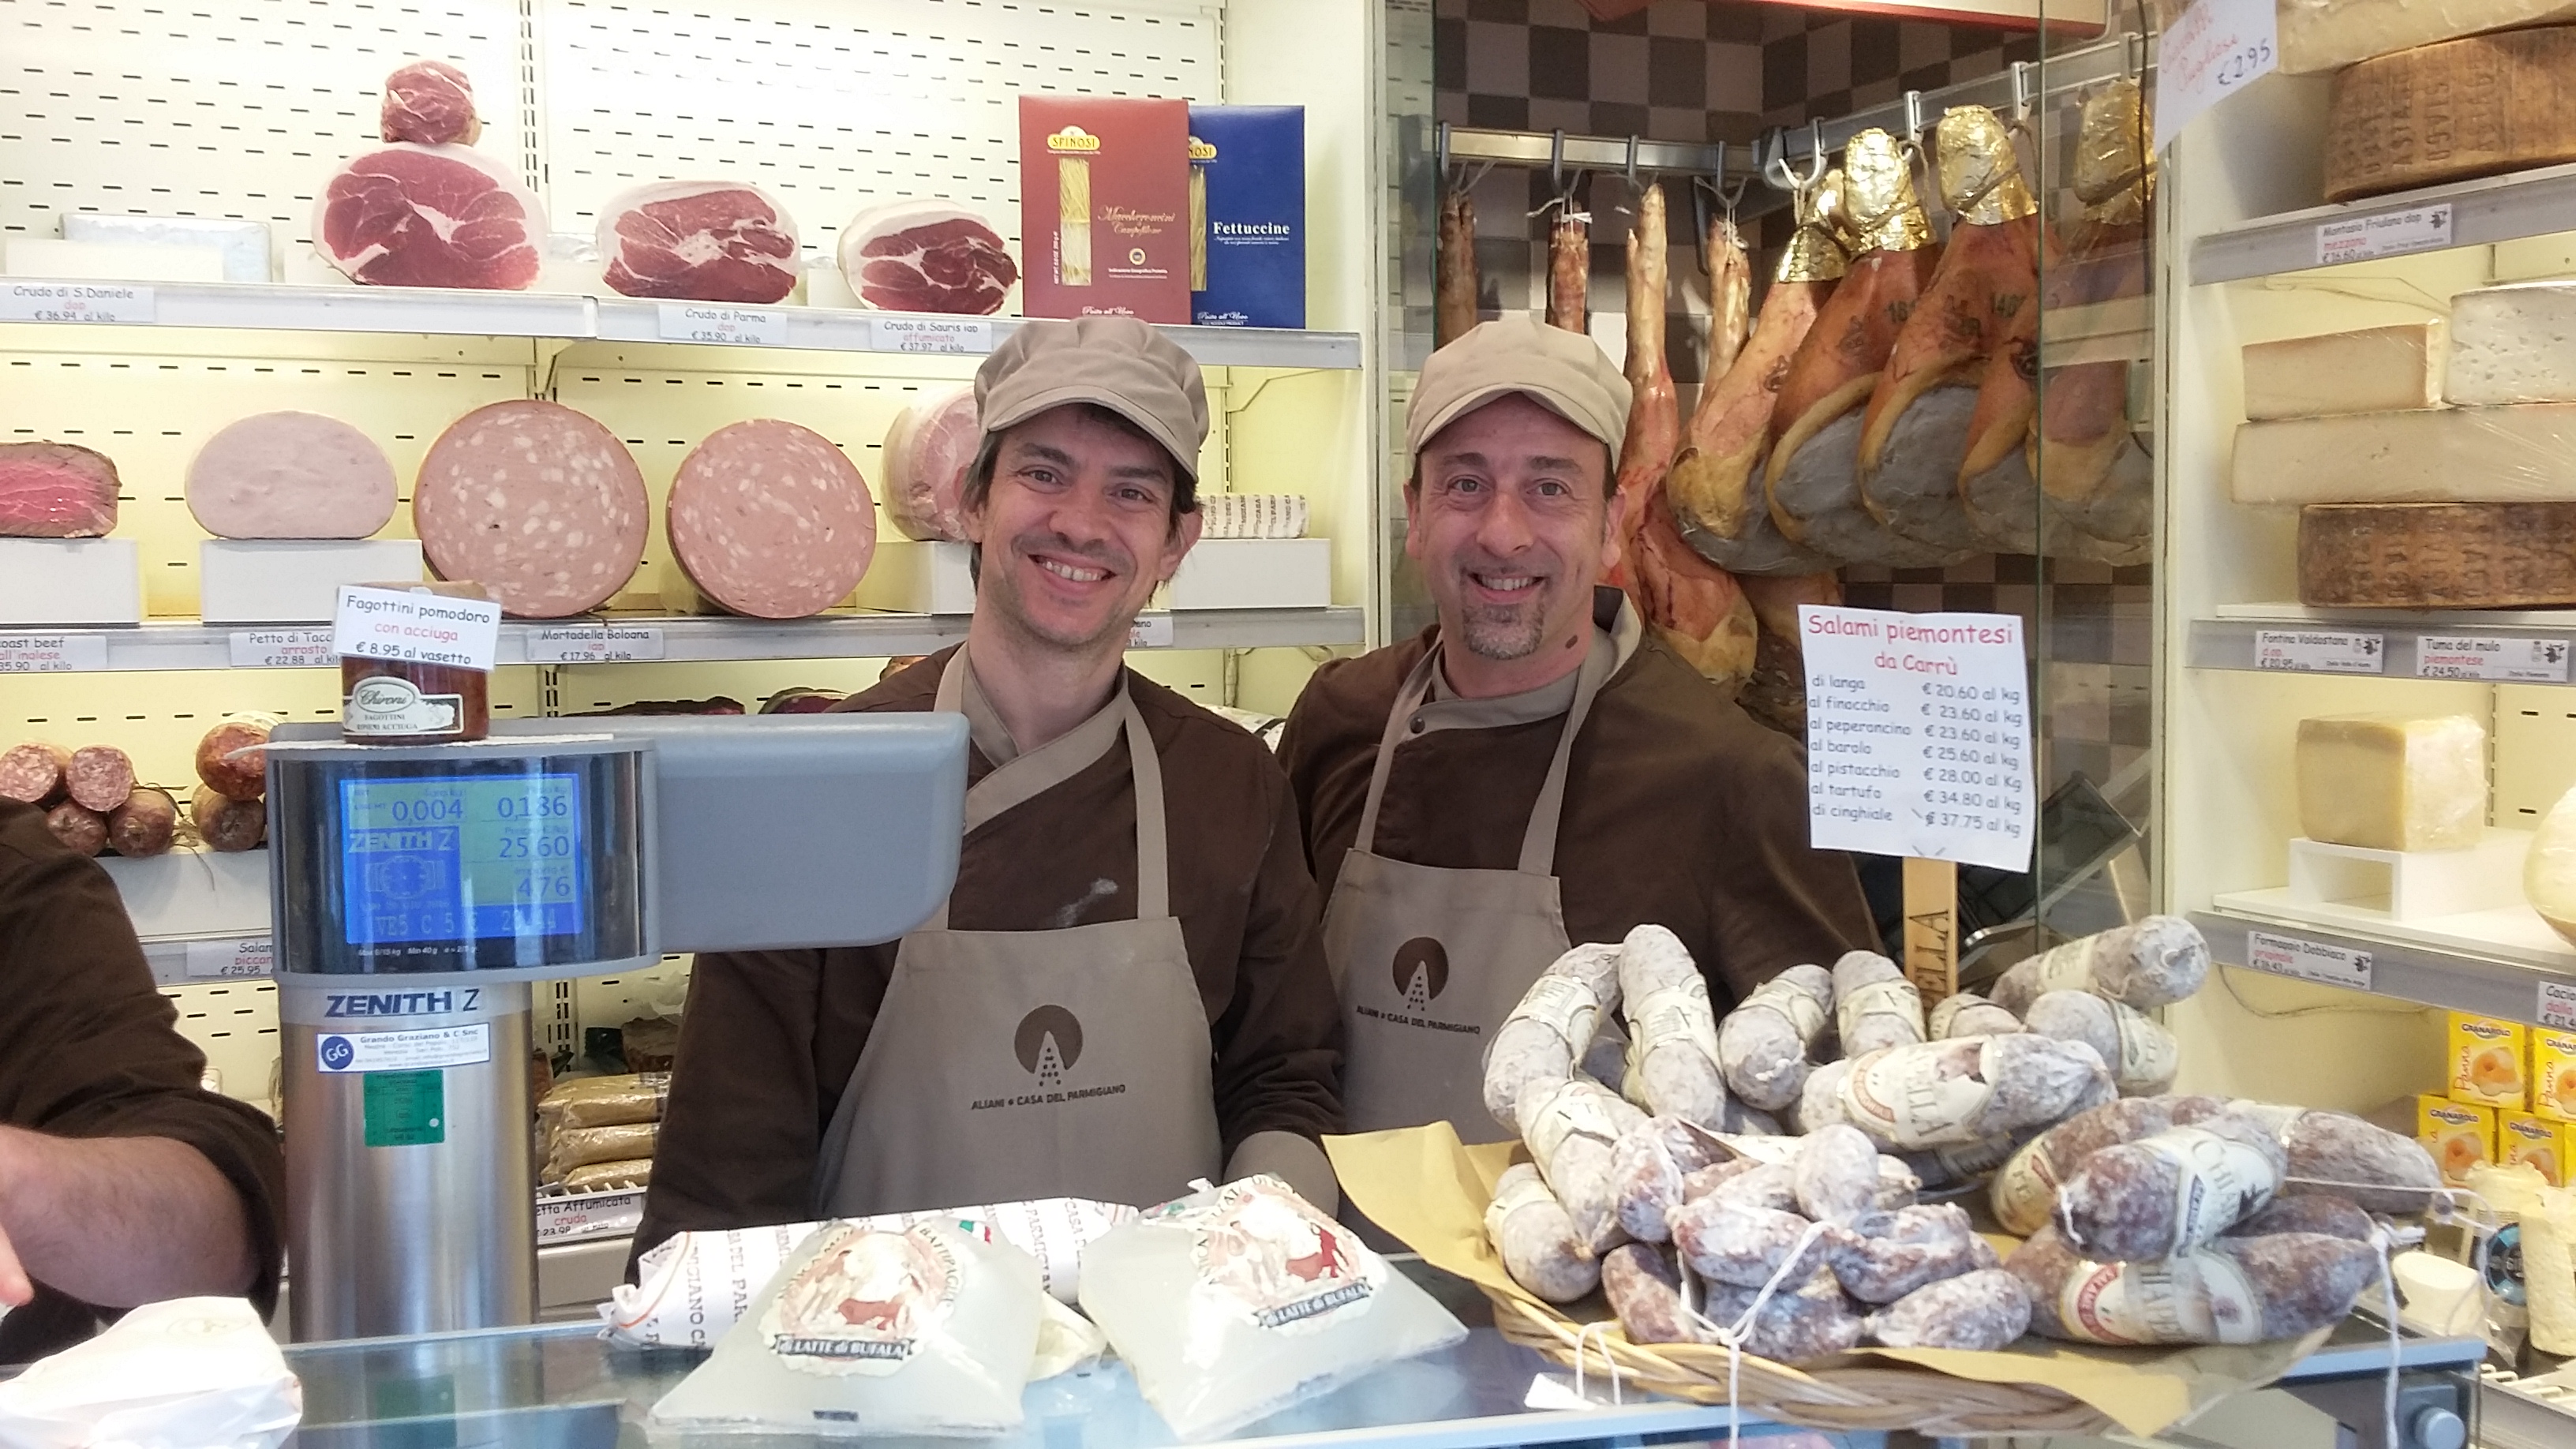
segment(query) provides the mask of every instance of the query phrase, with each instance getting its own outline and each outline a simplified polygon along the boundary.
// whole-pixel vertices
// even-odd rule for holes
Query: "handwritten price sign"
[[[2221,100],[2277,68],[2279,61],[2274,0],[2196,0],[2165,32],[2159,49],[2154,114],[2154,146],[2160,151],[2193,120]]]

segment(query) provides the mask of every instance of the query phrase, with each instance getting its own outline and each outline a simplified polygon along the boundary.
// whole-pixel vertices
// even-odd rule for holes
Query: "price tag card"
[[[664,636],[659,628],[605,627],[544,628],[532,631],[525,644],[529,663],[600,663],[662,660],[665,656]]]
[[[338,657],[334,649],[334,630],[316,628],[304,629],[234,630],[228,635],[230,663],[235,668],[318,667],[335,665]]]
[[[2256,665],[2258,669],[2369,675],[2383,674],[2385,663],[2385,637],[2381,634],[2285,630],[2258,630],[2256,637]]]
[[[1132,624],[1127,648],[1133,649],[1166,648],[1173,646],[1175,637],[1173,615],[1167,611],[1139,613]]]
[[[271,937],[214,940],[193,940],[185,943],[185,973],[191,979],[266,978],[273,972],[273,951]]]
[[[2363,261],[2453,246],[2453,208],[2448,203],[2322,223],[2316,228],[2317,265]]]
[[[343,585],[338,590],[332,639],[335,655],[458,667],[489,673],[494,666],[501,609],[498,602],[457,598],[420,591],[389,590]]]
[[[2566,640],[2427,635],[2418,637],[2415,673],[2419,678],[2562,684],[2569,682],[2569,645]]]
[[[1956,613],[1915,614],[1810,605],[1799,608],[1810,704],[1808,734],[1811,838],[1815,847],[1950,860],[2017,871],[2028,868],[2036,817],[2031,718],[2021,619],[2015,615]]]
[[[2246,964],[2254,970],[2367,992],[2373,988],[2372,953],[2334,947],[2301,938],[2249,930]]]
[[[657,304],[657,327],[661,340],[751,346],[784,346],[787,339],[786,313],[783,309],[739,307],[706,303],[664,302]]]
[[[934,354],[985,354],[993,349],[993,326],[986,318],[943,318],[879,316],[870,319],[871,339],[875,351]]]
[[[645,1192],[641,1188],[538,1198],[536,1205],[536,1239],[540,1244],[572,1242],[631,1233],[641,1222]]]
[[[2192,121],[2212,106],[2278,67],[2277,26],[2273,0],[2195,0],[2165,28],[2159,44],[2153,113],[2153,146],[2160,151]]]
[[[2576,1030],[2576,982],[2545,981],[2539,984],[2537,1019],[2541,1026],[2560,1029]]]
[[[59,673],[99,671],[107,668],[107,642],[103,634],[86,633],[27,634],[0,632],[0,673]]]
[[[149,286],[69,282],[10,281],[0,285],[0,321],[148,324],[157,321],[157,306],[154,289]]]

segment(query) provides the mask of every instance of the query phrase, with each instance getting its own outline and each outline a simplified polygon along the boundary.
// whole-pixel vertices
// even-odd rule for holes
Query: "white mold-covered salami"
[[[2023,1029],[2023,1022],[2009,1011],[1982,995],[1971,992],[1958,992],[1933,1005],[1927,1014],[1927,1034],[1930,1039],[1938,1040],[1981,1035],[2009,1034]]]
[[[1985,1269],[1934,1282],[1912,1292],[1865,1320],[1865,1332],[1872,1341],[1889,1348],[1928,1348],[1993,1351],[2007,1347],[2028,1330],[2033,1310],[2027,1289],[2017,1277],[1999,1269]]]
[[[1668,928],[1647,923],[1631,929],[1621,946],[1619,969],[1624,1014],[1629,1026],[1632,1058],[1625,1095],[1649,1112],[1674,1115],[1709,1128],[1722,1125],[1726,1096],[1719,1066],[1715,1016],[1704,978],[1683,943]]]
[[[1568,1302],[1588,1295],[1599,1282],[1600,1262],[1575,1233],[1570,1217],[1532,1164],[1520,1163],[1505,1169],[1484,1218],[1487,1233],[1513,1280],[1537,1296],[1551,1302]]]
[[[2123,1099],[2080,1113],[2038,1135],[2012,1153],[1993,1179],[1990,1200],[1996,1219],[2008,1232],[2027,1237],[2050,1221],[2060,1187],[2097,1151],[2216,1115],[2228,1107],[2225,1099],[2212,1096],[2157,1096]]]
[[[1804,1137],[1792,1169],[1799,1211],[1812,1220],[1847,1224],[1873,1209],[1880,1190],[1879,1152],[1864,1134],[1848,1124],[1830,1124]]]
[[[398,497],[392,462],[366,434],[339,419],[306,412],[285,411],[252,415],[225,426],[202,445],[184,474],[183,490],[189,511],[207,532],[226,539],[361,539],[373,535],[391,520]]]
[[[1926,1027],[1920,993],[1891,959],[1876,952],[1853,951],[1840,958],[1833,969],[1837,1032],[1846,1058],[1855,1059],[1881,1048],[1925,1041]]]
[[[873,556],[876,539],[873,501],[860,471],[826,437],[791,422],[763,419],[736,423],[716,431],[692,450],[676,472],[667,505],[667,528],[674,555],[700,593],[733,613],[762,618],[802,618],[829,608],[855,588]]]
[[[512,400],[481,407],[452,425],[431,445],[414,490],[414,520],[427,558],[441,578],[482,583],[512,616],[560,618],[597,608],[625,586],[642,559],[649,510],[642,475],[624,445],[601,424],[567,407],[541,400]]]
[[[2157,1260],[2214,1240],[2271,1199],[2286,1171],[2286,1155],[2270,1129],[2249,1117],[2225,1113],[2192,1125],[2176,1127],[2092,1153],[2059,1190],[2054,1217],[2072,1246],[2097,1259]]]
[[[1826,968],[1812,964],[1792,966],[1758,988],[1727,1015],[1718,1028],[1718,1055],[1727,1086],[1737,1099],[1763,1111],[1775,1112],[1795,1106],[1811,1069],[1808,1059],[1828,1022],[1833,1005],[1833,980]]]
[[[1517,1118],[1532,1158],[1569,1215],[1579,1239],[1596,1255],[1620,1240],[1616,1179],[1612,1170],[1612,1153],[1619,1137],[1644,1119],[1644,1114],[1596,1082],[1578,1078],[1556,1082],[1532,1082],[1517,1105]]]
[[[1890,1304],[1930,1283],[1975,1270],[1977,1237],[1965,1212],[1953,1204],[1910,1207],[1895,1213],[1868,1215],[1851,1226],[1829,1226],[1822,1235],[1824,1259],[1846,1292],[1865,1303]]]
[[[884,503],[888,518],[905,537],[919,541],[966,541],[962,516],[964,482],[983,439],[973,389],[968,385],[932,399],[911,402],[896,416],[884,440]]]
[[[1830,1274],[1819,1270],[1793,1290],[1785,1285],[1763,1301],[1740,1347],[1755,1356],[1789,1364],[1807,1363],[1856,1347],[1863,1333],[1863,1320]],[[1731,1330],[1755,1304],[1758,1289],[1712,1282],[1708,1286],[1706,1317]]]
[[[1619,999],[1619,946],[1598,943],[1574,946],[1545,969],[1496,1032],[1484,1062],[1483,1095],[1489,1111],[1507,1132],[1521,1134],[1516,1110],[1523,1090],[1533,1083],[1562,1081],[1572,1076],[1578,1056],[1591,1045],[1605,1015],[1614,1011]]]
[[[1799,1134],[1812,1134],[1827,1125],[1845,1120],[1840,1097],[1842,1087],[1850,1073],[1853,1064],[1847,1060],[1837,1060],[1815,1068],[1806,1078],[1794,1115],[1793,1125]]]
[[[1856,1059],[1838,1094],[1843,1117],[1883,1148],[1909,1151],[1984,1143],[2026,1129],[2047,1126],[2116,1095],[2107,1066],[2090,1046],[2026,1033],[1896,1046]]]
[[[2066,943],[2014,965],[1994,984],[1993,999],[2011,1011],[2022,1012],[2043,992],[2059,989],[2091,990],[2144,1011],[2192,996],[2205,981],[2210,961],[2208,944],[2197,928],[2179,916],[2160,915]]]
[[[2026,1015],[2027,1030],[2062,1040],[2081,1041],[2093,1046],[2112,1068],[2116,1085],[2124,1096],[2151,1096],[2167,1091],[2179,1070],[2179,1045],[2172,1032],[2127,1004],[2088,991],[2060,989],[2043,992],[2030,1003]]]
[[[2347,1113],[2245,1102],[2227,1103],[2228,1110],[2263,1123],[2275,1133],[2286,1153],[2287,1171],[2283,1195],[2329,1194],[2344,1197],[2372,1212],[2403,1214],[2426,1212],[2447,1195],[2436,1163],[2421,1143]]]
[[[1682,1206],[1673,1213],[1670,1227],[1675,1247],[1691,1270],[1715,1282],[1759,1289],[1796,1256],[1801,1266],[1790,1273],[1793,1282],[1823,1261],[1820,1239],[1807,1237],[1809,1221],[1793,1213],[1731,1201],[1721,1193]]]
[[[2212,1343],[2242,1344],[2290,1338],[2341,1320],[2379,1270],[2379,1255],[2371,1245],[2319,1234],[2287,1233],[2255,1238],[2227,1238],[2155,1263],[2102,1262],[2079,1253],[2052,1225],[2032,1236],[2006,1260],[2005,1268],[2022,1281],[2033,1302],[2031,1329],[2050,1338],[2117,1345]]]
[[[1727,1151],[1712,1134],[1676,1116],[1657,1116],[1629,1128],[1613,1146],[1612,1164],[1619,1221],[1628,1235],[1643,1242],[1660,1243],[1668,1241],[1667,1213],[1684,1200],[1685,1185],[1690,1175],[1715,1164]]]

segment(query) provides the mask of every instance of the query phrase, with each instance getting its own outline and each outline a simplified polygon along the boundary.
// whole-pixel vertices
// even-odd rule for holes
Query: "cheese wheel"
[[[2298,539],[2299,595],[2304,605],[2329,607],[2448,608],[2544,607],[2576,604],[2576,503],[2319,504],[2301,509]]]
[[[364,539],[383,528],[393,515],[398,497],[393,466],[381,449],[362,432],[339,419],[292,411],[258,414],[227,425],[205,442],[187,468],[183,488],[189,511],[210,534],[227,539]]]
[[[2472,36],[2367,59],[2337,73],[2330,84],[2324,195],[2337,201],[2576,160],[2576,26],[2556,26]]]

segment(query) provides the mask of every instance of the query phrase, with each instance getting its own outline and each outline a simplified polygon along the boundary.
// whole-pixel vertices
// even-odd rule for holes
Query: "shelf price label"
[[[104,635],[79,633],[27,634],[0,632],[0,674],[21,673],[60,673],[102,671],[107,667],[107,645]]]
[[[525,646],[528,662],[538,664],[567,664],[659,661],[665,657],[665,639],[661,629],[607,626],[590,628],[543,628],[530,633]]]
[[[787,340],[787,321],[784,309],[739,307],[704,303],[664,302],[657,304],[657,329],[661,340],[748,346],[784,346]]]
[[[298,629],[236,630],[228,634],[230,664],[237,668],[320,667],[335,665],[338,659],[333,650],[333,630],[325,628]]]
[[[985,354],[993,349],[993,329],[989,318],[936,318],[881,316],[870,319],[871,341],[876,351],[927,354]]]
[[[2545,981],[2538,984],[2536,1019],[2541,1026],[2576,1031],[2576,982]]]
[[[157,306],[154,289],[148,286],[67,282],[10,281],[0,287],[0,321],[147,324],[157,321]]]
[[[2301,938],[2249,930],[2246,964],[2257,971],[2366,992],[2372,990],[2374,971],[2372,953],[2329,946]]]
[[[2269,629],[2256,631],[2256,665],[2257,669],[2366,675],[2384,674],[2386,637],[2381,634]]]
[[[449,666],[489,673],[494,668],[501,606],[493,601],[458,598],[419,591],[380,589],[343,585],[337,589],[332,652],[341,656]]]
[[[210,940],[192,940],[185,943],[185,975],[192,980],[215,979],[265,978],[273,973],[273,945],[270,937]]]
[[[1811,840],[1818,847],[1950,860],[2018,871],[2029,865],[2036,816],[2030,700],[2021,619],[2014,615],[1957,613],[1916,614],[1804,605],[1799,612],[1810,704],[1808,735]]]
[[[641,1224],[644,1192],[641,1188],[581,1194],[558,1198],[538,1198],[536,1205],[536,1239],[540,1245],[575,1241],[630,1233]]]
[[[2159,47],[2154,112],[2153,146],[2161,152],[2195,117],[2278,67],[2278,36],[2273,0],[2194,0],[2164,31]]]
[[[2559,639],[2419,635],[2414,673],[2418,678],[2502,682],[2562,684],[2569,682],[2569,642]]]
[[[1127,648],[1132,649],[1167,648],[1173,645],[1175,637],[1173,615],[1167,611],[1139,613],[1132,623]]]
[[[2453,245],[2453,207],[2447,203],[2319,223],[2316,229],[2317,265],[2355,262],[2447,248]]]

